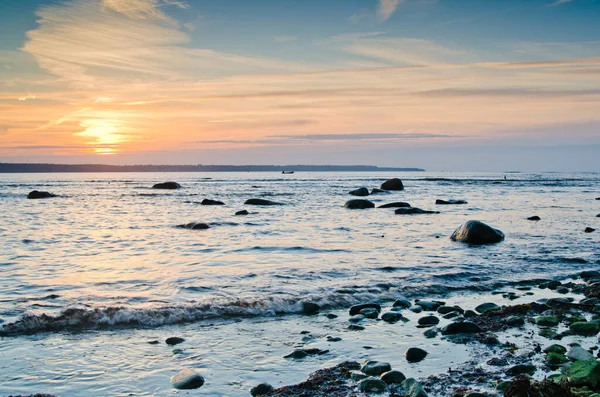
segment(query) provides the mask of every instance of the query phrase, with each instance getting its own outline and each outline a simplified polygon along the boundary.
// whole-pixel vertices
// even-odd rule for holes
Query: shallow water
[[[332,321],[322,317],[297,317],[301,300],[314,301],[334,311],[364,300],[390,300],[400,295],[416,297],[488,291],[506,284],[540,278],[564,277],[600,265],[599,233],[583,234],[585,226],[598,228],[600,174],[506,174],[493,174],[409,173],[394,175],[404,179],[405,191],[368,197],[377,204],[404,200],[419,208],[442,211],[431,215],[394,215],[393,209],[347,210],[343,206],[349,190],[362,186],[377,187],[390,175],[370,173],[300,173],[291,175],[248,173],[116,174],[3,174],[0,186],[0,333],[11,335],[0,338],[0,395],[13,393],[52,392],[61,395],[164,395],[173,393],[167,380],[182,364],[202,369],[208,383],[194,395],[246,395],[250,386],[264,380],[284,384],[301,381],[310,371],[348,359],[360,360],[375,350],[362,349],[367,337],[376,341],[393,339],[397,331],[389,327],[373,334],[345,332],[346,318]],[[355,338],[358,348],[329,346],[330,354],[295,363],[283,359],[303,337],[297,333],[304,329],[333,335],[342,332],[344,341]],[[457,226],[469,219],[479,219],[506,232],[506,242],[486,247],[469,247],[447,239]],[[448,367],[448,357],[460,361],[466,350],[437,340],[439,356],[429,359],[421,370],[432,373]],[[181,354],[173,354],[170,347],[145,342],[180,334],[190,341]],[[242,203],[253,196],[287,204],[275,207],[250,207]],[[184,188],[176,191],[150,190],[154,182],[177,180]],[[43,200],[26,200],[25,195],[33,189],[50,191],[61,196]],[[174,226],[195,221],[210,223],[209,230],[184,230]],[[467,205],[435,206],[436,198],[469,200]],[[225,201],[225,206],[200,206],[203,198]],[[234,217],[235,211],[246,208],[252,214]],[[530,215],[540,215],[539,223],[525,220]],[[412,343],[408,333],[402,332],[403,344]]]

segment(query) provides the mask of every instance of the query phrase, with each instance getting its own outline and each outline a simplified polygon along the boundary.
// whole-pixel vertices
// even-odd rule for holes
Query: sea
[[[336,172],[280,174],[239,172],[235,173],[115,173],[1,174],[0,183],[0,396],[50,393],[59,396],[249,396],[250,387],[265,381],[277,387],[303,381],[310,372],[348,360],[383,357],[413,377],[428,376],[469,358],[468,348],[440,341],[425,341],[414,325],[373,323],[364,331],[348,331],[348,308],[354,304],[373,301],[390,304],[399,297],[477,301],[500,289],[509,289],[544,279],[567,279],[582,271],[600,269],[600,232],[584,233],[585,227],[600,227],[600,173],[530,173]],[[349,210],[343,206],[357,187],[377,188],[392,176],[403,180],[405,190],[371,195],[367,198],[377,205],[399,201],[440,214],[394,215],[394,209]],[[487,246],[471,246],[448,239],[454,230],[468,220],[481,220],[505,233],[505,242]],[[168,380],[183,367],[195,368],[206,380],[205,386],[193,391],[176,391]],[[412,344],[426,344],[432,352],[425,362],[407,365],[402,350]],[[299,347],[319,347],[327,353],[297,361],[283,357]],[[261,198],[285,204],[265,207],[243,205],[249,198]],[[152,190],[153,183],[175,181],[183,187],[177,190]],[[25,198],[31,190],[49,191],[58,197],[35,200]],[[309,316],[302,314],[303,301],[319,304],[320,314]],[[192,222],[205,222],[211,227],[203,231],[176,227]],[[464,199],[465,205],[435,205],[436,199]],[[164,340],[172,335],[186,339],[177,346],[166,345]],[[225,206],[201,206],[203,198],[224,201]],[[249,215],[234,215],[245,208]],[[526,220],[536,214],[540,221]]]

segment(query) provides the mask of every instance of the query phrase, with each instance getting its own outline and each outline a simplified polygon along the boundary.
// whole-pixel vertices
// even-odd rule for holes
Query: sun
[[[93,138],[93,140],[85,143],[92,146],[95,153],[105,155],[119,153],[118,145],[127,141],[126,136],[124,133],[126,129],[122,121],[114,119],[88,119],[81,122],[81,125],[85,130],[74,135]]]

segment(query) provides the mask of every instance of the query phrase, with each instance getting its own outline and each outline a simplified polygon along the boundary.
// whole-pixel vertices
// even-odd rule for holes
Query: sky
[[[433,171],[600,171],[600,0],[83,0],[0,0],[0,162],[102,163],[107,164],[355,164],[423,168]]]

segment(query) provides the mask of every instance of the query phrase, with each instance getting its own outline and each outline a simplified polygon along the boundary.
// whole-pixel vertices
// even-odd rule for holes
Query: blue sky
[[[599,0],[505,0],[382,0],[306,1],[118,0],[22,0],[0,2],[0,114],[0,161],[100,162],[117,164],[144,163],[363,163],[391,166],[416,166],[434,170],[503,170],[507,169],[600,171],[596,157],[600,150],[600,37]],[[481,152],[498,159],[481,164]]]

